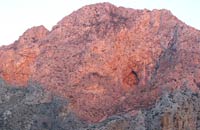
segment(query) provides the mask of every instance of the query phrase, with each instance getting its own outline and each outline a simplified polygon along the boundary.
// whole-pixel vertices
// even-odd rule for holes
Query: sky
[[[144,9],[144,8],[152,10],[153,9],[168,9],[176,16],[181,20],[187,24],[200,30],[200,15],[199,17],[200,9],[200,0],[109,0],[105,1],[101,0],[0,0],[0,45],[6,45],[12,43],[16,40],[29,28],[35,26],[44,25],[47,29],[51,30],[52,27],[65,16],[80,8],[85,5],[102,2],[109,2],[117,6],[123,6],[129,8],[140,9]]]

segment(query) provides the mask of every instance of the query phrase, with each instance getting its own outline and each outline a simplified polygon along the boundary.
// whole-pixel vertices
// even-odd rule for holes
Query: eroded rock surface
[[[32,65],[37,61],[35,61],[38,56],[40,52],[40,50],[39,43],[47,36],[48,32],[49,31],[42,26],[37,26],[39,27],[34,27],[30,29],[29,29],[14,43],[10,45],[1,47],[0,50],[0,62],[1,60],[0,67],[0,74],[2,78],[10,84],[18,86],[26,86],[30,78],[34,71]]]
[[[200,32],[186,25],[166,10],[137,10],[118,7],[108,3],[102,3],[83,7],[62,19],[50,32],[42,26],[31,28],[21,36],[19,40],[8,46],[0,47],[0,75],[8,84],[24,87],[31,81],[36,82],[49,92],[64,98],[69,101],[68,109],[76,115],[82,120],[92,123],[102,121],[115,114],[134,111],[152,106],[164,90],[171,91],[181,88],[183,86],[187,86],[195,92],[199,92],[199,86],[200,58],[199,54],[200,50]]]
[[[43,89],[37,84],[31,83],[24,88],[16,88],[13,86],[8,86],[1,79],[0,84],[0,129],[3,130],[200,130],[200,97],[199,93],[195,93],[188,89],[179,89],[171,93],[167,92],[157,100],[156,104],[150,108],[138,110],[134,110],[127,112],[116,114],[104,119],[98,123],[89,124],[83,120],[77,117],[75,113],[71,112],[69,108],[69,103],[66,99],[50,94]]]

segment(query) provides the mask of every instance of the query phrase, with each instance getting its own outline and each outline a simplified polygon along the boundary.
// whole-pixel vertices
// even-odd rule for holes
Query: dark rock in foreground
[[[195,130],[193,129],[200,130],[200,96],[198,93],[194,93],[188,89],[177,90],[172,93],[165,92],[161,98],[157,100],[156,104],[152,108],[139,110],[135,110],[124,113],[117,114],[110,117],[101,122],[94,124],[88,124],[82,120],[78,119],[75,115],[68,110],[68,102],[64,99],[48,94],[40,87],[36,84],[32,83],[32,84],[25,88],[15,88],[8,86],[1,80],[0,91],[0,129],[3,130],[162,130]]]

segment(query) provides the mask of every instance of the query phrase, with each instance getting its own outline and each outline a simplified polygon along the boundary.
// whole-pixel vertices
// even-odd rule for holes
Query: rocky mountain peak
[[[25,31],[22,36],[21,35],[18,42],[21,44],[25,44],[38,42],[39,40],[43,39],[48,35],[49,31],[42,25],[40,26],[33,27]]]
[[[118,33],[120,30],[124,29],[128,29],[134,27],[141,27],[142,30],[146,29],[150,31],[152,30],[148,27],[156,26],[159,27],[160,25],[158,24],[162,24],[163,20],[174,20],[174,22],[178,22],[182,23],[169,11],[164,9],[160,10],[156,10],[156,9],[151,11],[146,9],[144,10],[126,8],[122,7],[118,7],[109,3],[100,3],[96,4],[90,5],[85,6],[78,10],[65,17],[54,26],[49,37],[54,42],[62,39],[63,40],[66,38],[73,38],[73,35],[76,34],[82,36],[84,35],[88,41],[93,39],[94,38],[104,38],[108,35],[112,35],[112,32]],[[91,34],[88,36],[89,32]]]
[[[21,86],[25,86],[31,81],[38,83],[47,91],[59,96],[69,101],[68,111],[75,113],[77,117],[87,122],[100,122],[115,114],[134,112],[135,110],[147,108],[153,105],[158,98],[162,95],[163,91],[173,91],[187,86],[194,92],[199,92],[200,76],[200,67],[199,46],[200,32],[188,26],[179,20],[167,10],[138,10],[121,7],[117,7],[108,3],[100,3],[86,6],[76,11],[62,19],[50,32],[42,26],[32,28],[28,30],[23,34],[18,41],[22,45],[17,49],[13,49],[14,44],[7,48],[0,48],[0,77],[10,84]]]

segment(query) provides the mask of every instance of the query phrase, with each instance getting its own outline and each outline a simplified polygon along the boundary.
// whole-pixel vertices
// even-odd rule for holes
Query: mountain
[[[6,111],[5,107],[10,109],[15,106],[19,106],[20,112],[15,109],[15,113],[30,111],[22,114],[24,118],[19,118],[22,123],[28,112],[30,116],[31,122],[21,124],[22,127],[18,126],[19,130],[40,129],[42,128],[50,130],[88,129],[114,130],[117,129],[137,129],[141,130],[146,129],[160,129],[164,130],[175,129],[200,129],[199,89],[200,87],[200,31],[193,28],[187,25],[174,16],[167,10],[138,10],[121,7],[117,7],[109,3],[100,3],[86,6],[85,6],[65,17],[55,25],[50,32],[43,26],[34,27],[29,29],[16,41],[13,44],[0,47],[0,76],[2,79],[2,93],[3,97],[0,106],[2,106],[0,119],[4,120],[0,124],[5,128],[3,129],[8,129],[4,122],[10,118],[13,114],[12,110]],[[18,103],[11,100],[3,100],[8,95],[12,97],[20,98]],[[30,125],[32,121],[37,119],[45,124]],[[47,116],[41,117],[42,110],[48,108]],[[54,102],[54,98],[61,98],[63,102],[59,103]],[[37,111],[38,115],[34,115],[33,111]],[[56,113],[49,117],[48,113]],[[52,125],[52,122],[57,122],[57,125]],[[9,118],[4,119],[6,114]],[[14,124],[12,128],[17,128]],[[41,86],[36,88],[32,86]],[[30,103],[33,107],[29,107]]]

